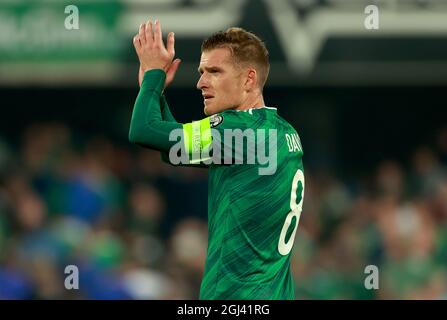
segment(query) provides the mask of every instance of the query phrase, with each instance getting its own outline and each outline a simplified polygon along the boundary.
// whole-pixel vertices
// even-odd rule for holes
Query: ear
[[[257,86],[257,81],[258,79],[256,70],[253,68],[249,68],[247,69],[245,85],[246,90],[251,90]]]

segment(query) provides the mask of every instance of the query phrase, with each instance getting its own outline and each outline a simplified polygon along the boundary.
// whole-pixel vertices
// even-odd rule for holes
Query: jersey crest
[[[223,116],[219,114],[215,114],[211,116],[210,115],[209,121],[210,119],[210,127],[213,128],[219,125],[223,122]]]

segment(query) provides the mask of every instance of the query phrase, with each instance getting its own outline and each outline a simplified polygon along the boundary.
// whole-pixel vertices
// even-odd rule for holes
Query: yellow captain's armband
[[[212,139],[210,121],[210,117],[189,123],[183,125],[183,132],[185,148],[187,154],[189,158],[189,163],[194,164],[209,160],[211,159],[210,150],[211,152]]]

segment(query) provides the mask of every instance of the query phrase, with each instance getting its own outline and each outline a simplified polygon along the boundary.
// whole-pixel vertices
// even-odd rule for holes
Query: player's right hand
[[[140,64],[138,77],[139,85],[141,86],[145,71],[152,69],[147,65],[143,65],[142,60],[145,61],[146,60],[144,55],[145,49],[144,44],[148,45],[148,41],[145,42],[144,40],[151,39],[151,33],[153,37],[157,33],[159,33],[159,41],[161,38],[161,29],[160,24],[156,22],[155,32],[151,31],[153,30],[151,20],[147,23],[140,24],[139,32],[134,38],[134,45],[138,56],[140,60]],[[167,49],[164,49],[165,53],[172,54],[171,62],[168,67],[163,69],[166,73],[166,78],[164,88],[168,87],[175,77],[175,75],[181,62],[181,59],[175,59],[173,62],[172,59],[175,53],[174,47],[175,41],[174,33],[170,32],[168,36],[167,45]],[[164,48],[164,44],[162,39],[160,47]]]
[[[167,40],[167,47],[165,47],[162,37],[161,27],[159,22],[156,20],[153,27],[151,21],[145,24],[140,24],[139,33],[133,39],[133,43],[140,62],[141,67],[144,72],[154,69],[162,69],[167,73],[172,63],[175,54],[174,45],[174,32],[169,32]]]

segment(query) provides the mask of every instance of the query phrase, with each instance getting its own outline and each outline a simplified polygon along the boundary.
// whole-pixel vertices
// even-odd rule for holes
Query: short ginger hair
[[[270,67],[269,60],[269,53],[263,41],[257,36],[251,32],[247,31],[242,28],[236,27],[232,27],[224,31],[219,31],[203,41],[201,48],[201,52],[219,48],[228,48],[236,64],[245,65],[251,65],[257,70],[259,86],[262,89],[268,77]]]

